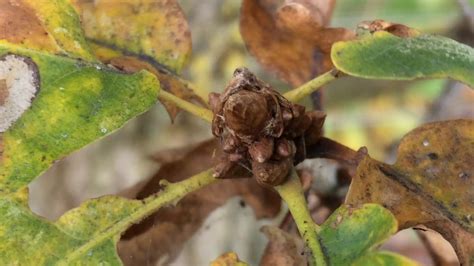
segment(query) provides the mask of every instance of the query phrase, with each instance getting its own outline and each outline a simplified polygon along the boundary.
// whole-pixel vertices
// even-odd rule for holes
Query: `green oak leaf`
[[[462,82],[474,88],[474,49],[446,37],[424,34],[408,37],[399,37],[384,31],[379,31],[372,34],[365,35],[356,40],[335,43],[331,49],[331,58],[336,68],[349,75],[358,77],[374,79],[411,80],[418,78],[451,78]]]
[[[123,126],[125,122],[149,109],[156,101],[160,87],[159,82],[154,75],[146,71],[141,71],[134,74],[126,74],[100,64],[53,55],[45,52],[30,50],[0,40],[0,58],[13,54],[18,57],[30,61],[30,65],[34,64],[38,72],[39,88],[29,108],[0,137],[0,142],[3,146],[3,153],[0,153],[0,192],[12,192],[24,187],[36,177],[44,171],[55,161],[95,140],[104,136]]]
[[[121,261],[117,254],[116,247],[120,234],[133,224],[143,219],[161,207],[175,203],[185,194],[215,181],[210,169],[178,183],[167,184],[159,193],[142,200],[130,200],[114,196],[107,196],[87,201],[80,206],[67,212],[54,223],[48,221],[32,213],[28,206],[27,189],[22,189],[15,193],[5,196],[0,194],[0,257],[0,265],[122,265]]]
[[[418,265],[414,262],[397,254],[376,251],[375,248],[392,235],[397,232],[397,222],[391,212],[379,205],[368,203],[355,208],[348,205],[344,205],[338,208],[321,226],[321,230],[318,235],[324,253],[329,265]]]

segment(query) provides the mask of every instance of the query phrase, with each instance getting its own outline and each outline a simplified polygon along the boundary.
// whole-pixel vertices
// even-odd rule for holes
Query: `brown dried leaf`
[[[428,229],[421,228],[421,230],[417,230],[416,232],[418,236],[423,243],[429,253],[430,256],[433,261],[434,265],[443,266],[454,266],[459,265],[459,262],[455,252],[451,245],[438,233]]]
[[[355,204],[370,202],[379,203],[393,212],[400,224],[400,229],[422,224],[438,232],[451,243],[457,254],[460,262],[469,265],[474,264],[474,120],[454,120],[427,124],[412,131],[403,138],[398,150],[398,161],[393,165],[387,165],[372,159],[368,155],[361,161],[346,198],[346,203]]]
[[[140,60],[135,57],[125,56],[120,56],[107,61],[115,67],[127,72],[132,73],[144,69],[150,71],[158,77],[162,89],[172,93],[176,96],[182,99],[193,102],[202,106],[206,106],[206,103],[189,88],[186,83],[176,76],[168,72],[163,71],[149,63],[145,61]],[[172,103],[166,101],[162,101],[172,121],[173,121],[181,109]]]
[[[242,5],[240,23],[240,31],[248,49],[265,68],[276,73],[282,79],[294,86],[300,85],[322,72],[331,68],[332,64],[329,54],[332,44],[337,41],[350,39],[354,36],[353,32],[343,28],[325,28],[331,15],[334,4],[333,0],[320,1],[312,0],[288,0],[283,2],[276,0],[244,0]]]
[[[277,227],[271,226],[263,226],[261,230],[267,237],[270,240],[265,250],[262,258],[259,265],[263,266],[284,265],[301,266],[308,265],[307,257],[304,252],[305,252],[305,245],[302,239],[294,235],[288,233],[282,230]]]
[[[280,211],[280,197],[273,191],[259,186],[254,179],[247,178],[233,179],[235,178],[225,179],[185,196],[176,206],[161,209],[145,220],[129,229],[119,243],[118,248],[120,256],[126,265],[141,265],[155,262],[159,259],[171,262],[177,257],[184,244],[201,226],[208,215],[231,198],[235,196],[240,196],[253,208],[257,218],[264,218],[274,217]],[[165,179],[171,182],[176,182],[211,167],[214,163],[213,153],[216,158],[222,153],[219,149],[218,141],[213,139],[204,142],[191,150],[183,157],[176,161],[164,164],[157,173],[143,188],[138,194],[136,198],[141,199],[160,190],[160,181]]]

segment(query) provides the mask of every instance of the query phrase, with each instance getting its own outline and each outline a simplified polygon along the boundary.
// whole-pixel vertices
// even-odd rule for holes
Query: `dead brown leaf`
[[[451,245],[438,233],[428,229],[420,228],[423,230],[417,230],[416,232],[421,241],[422,241],[434,263],[434,265],[441,266],[455,266],[460,264],[458,260],[455,252]]]
[[[343,28],[327,28],[334,4],[333,0],[320,1],[312,0],[288,0],[284,1],[272,0],[244,0],[241,9],[240,28],[241,34],[248,49],[265,68],[276,73],[282,79],[294,86],[298,86],[333,66],[329,55],[332,44],[337,41],[350,39],[354,36],[353,32]]]
[[[292,266],[303,266],[308,265],[307,257],[305,254],[305,245],[303,241],[300,237],[293,235],[273,226],[263,226],[261,230],[268,238],[269,242],[265,250],[260,263],[261,266],[285,265]]]
[[[460,262],[466,265],[473,265],[474,259],[474,120],[453,120],[426,124],[412,131],[403,138],[398,149],[398,161],[393,165],[388,165],[377,161],[367,156],[361,161],[346,198],[346,204],[357,204],[369,202],[379,203],[393,212],[399,222],[400,229],[422,224],[438,232],[451,243],[457,254]]]
[[[120,256],[126,265],[141,265],[155,262],[159,259],[171,262],[176,258],[185,243],[201,226],[208,215],[231,198],[237,196],[243,197],[244,201],[253,208],[257,218],[272,217],[279,213],[281,200],[274,191],[259,186],[253,178],[235,178],[225,179],[185,196],[176,206],[162,209],[140,223],[130,228],[124,235],[118,246]],[[143,188],[135,198],[142,199],[160,190],[160,180],[166,179],[171,182],[177,182],[213,166],[214,162],[213,153],[217,158],[221,153],[217,140],[207,140],[189,151],[180,160],[164,164],[157,173]],[[148,252],[151,248],[152,252]]]

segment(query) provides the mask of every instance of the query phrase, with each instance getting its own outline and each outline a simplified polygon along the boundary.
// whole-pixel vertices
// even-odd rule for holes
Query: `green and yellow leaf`
[[[55,161],[97,139],[109,134],[122,126],[130,119],[150,108],[156,101],[160,86],[155,76],[145,70],[134,74],[125,74],[101,64],[91,63],[31,50],[7,43],[3,41],[0,45],[0,57],[13,54],[17,57],[26,60],[37,69],[37,73],[25,73],[19,76],[20,79],[34,79],[30,85],[36,87],[35,95],[24,100],[31,105],[17,121],[11,121],[12,125],[1,136],[3,151],[0,155],[0,191],[7,192],[13,192],[28,185],[33,179],[44,171]],[[10,76],[15,73],[6,71],[7,88],[13,91],[5,101],[14,101],[16,96],[21,96],[23,92],[15,91],[7,86],[14,84]]]
[[[402,256],[390,253],[376,251],[375,248],[392,235],[397,232],[397,221],[391,212],[379,205],[375,204],[364,204],[359,207],[355,207],[344,205],[337,209],[321,226],[321,230],[319,233],[319,238],[327,259],[328,265],[414,265],[418,264]]]
[[[32,213],[28,206],[27,189],[20,190],[14,194],[6,195],[0,195],[0,255],[0,264],[9,265],[122,265],[121,261],[117,254],[116,245],[121,233],[134,223],[138,222],[159,208],[177,202],[185,194],[215,181],[212,175],[212,171],[208,170],[178,183],[168,184],[162,191],[143,200],[130,200],[114,196],[107,196],[87,201],[77,208],[70,210],[53,223],[46,220]]]

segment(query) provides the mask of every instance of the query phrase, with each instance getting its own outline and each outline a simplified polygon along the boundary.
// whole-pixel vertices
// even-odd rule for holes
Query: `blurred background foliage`
[[[58,162],[47,172],[30,185],[31,194],[30,205],[34,211],[50,219],[55,219],[65,211],[80,204],[85,199],[106,194],[119,193],[138,182],[150,177],[160,166],[150,158],[153,154],[168,149],[182,147],[210,137],[211,133],[207,124],[185,113],[181,113],[172,125],[161,103],[157,105],[153,109],[130,122],[123,128],[109,137],[94,143]],[[355,149],[366,145],[372,157],[389,162],[394,160],[394,148],[401,137],[410,130],[427,121],[465,117],[474,118],[474,94],[463,85],[445,80],[391,81],[366,80],[346,77],[335,81],[325,88],[323,94],[324,109],[328,114],[325,126],[326,135]],[[183,76],[207,91],[222,91],[236,67],[245,66],[280,90],[285,91],[291,88],[264,71],[246,50],[239,33],[239,11],[241,0],[209,0],[203,1],[179,0],[188,19],[192,34],[193,54]],[[422,31],[444,35],[474,45],[474,28],[472,16],[474,0],[345,0],[337,2],[331,25],[355,29],[358,23],[365,20],[382,19],[407,25]],[[249,225],[236,225],[231,223],[242,213],[227,211],[220,219],[231,221],[229,225],[243,233],[237,239],[227,235],[226,241],[221,234],[216,241],[223,243],[220,248],[236,250],[240,257],[253,265],[263,247],[261,238],[256,237],[257,224],[248,231]],[[237,242],[246,247],[237,247],[230,242]],[[409,248],[400,248],[401,252],[410,253]],[[216,220],[216,214],[208,218]],[[219,256],[211,252],[211,258]],[[251,212],[243,217],[252,217]],[[239,206],[232,201],[231,206]],[[311,106],[309,99],[305,104]],[[202,259],[208,262],[209,258]]]

